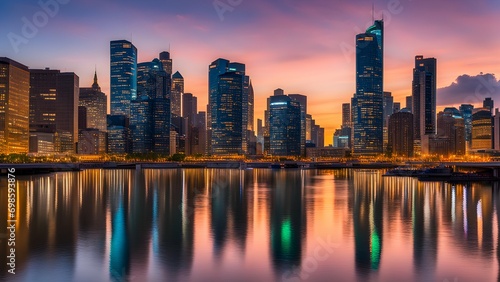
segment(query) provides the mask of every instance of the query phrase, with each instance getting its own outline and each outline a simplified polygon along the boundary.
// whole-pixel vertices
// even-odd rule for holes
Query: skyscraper
[[[350,103],[343,103],[342,106],[342,126],[351,126],[351,108]]]
[[[300,142],[301,148],[301,156],[305,156],[306,131],[306,125],[307,105],[307,96],[299,94],[289,94],[288,97],[289,97],[294,101],[298,102],[300,106],[301,110],[301,118],[300,116],[301,122],[301,129],[300,127],[301,134],[301,138]]]
[[[184,93],[182,96],[182,117],[187,121],[186,124],[187,127],[185,131],[186,133],[185,154],[188,155],[192,154],[194,150],[195,143],[199,143],[197,141],[198,139],[196,126],[197,108],[197,98],[191,93]]]
[[[301,141],[301,107],[299,102],[292,100],[289,96],[283,95],[270,96],[270,110],[269,114],[270,138],[270,154],[277,156],[299,156],[301,153],[300,139]]]
[[[459,108],[459,109],[464,120],[465,126],[465,139],[468,146],[470,147],[472,138],[472,114],[474,107],[473,105],[467,104],[462,104]]]
[[[112,115],[124,115],[129,118],[131,113],[130,106],[131,101],[137,99],[137,49],[131,42],[124,40],[110,41],[110,73],[111,103],[110,107]]]
[[[472,116],[472,135],[471,150],[480,150],[491,149],[493,148],[492,137],[492,118],[491,111],[487,108],[480,108],[475,110]]]
[[[107,99],[106,94],[102,92],[100,87],[98,83],[97,74],[95,71],[92,87],[80,88],[79,101],[79,106],[82,106],[86,108],[87,116],[87,120],[86,122],[87,128],[93,128],[97,129],[102,132],[106,132]]]
[[[368,28],[365,33],[356,35],[356,92],[351,102],[354,130],[354,149],[353,151],[355,155],[375,155],[383,153],[383,36],[383,20],[376,20],[373,25]]]
[[[134,152],[139,153],[155,152],[157,153],[168,154],[170,146],[170,106],[168,82],[168,77],[159,58],[152,61],[138,64],[137,87],[138,85],[138,98],[131,102],[133,115],[130,119],[130,123],[133,142],[132,147]]]
[[[412,112],[414,115],[414,136],[416,140],[421,140],[423,136],[436,134],[436,85],[437,63],[436,58],[424,58],[420,55],[415,57],[415,67],[413,70],[412,95]],[[422,142],[422,151],[425,151],[424,145]]]
[[[218,155],[239,154],[245,154],[247,150],[248,134],[249,122],[248,118],[254,114],[249,114],[250,79],[245,74],[245,65],[240,63],[231,63],[227,60],[223,59],[218,59],[209,66],[209,100],[207,133],[210,139],[210,153]]]
[[[18,153],[28,153],[29,147],[29,115],[30,75],[28,67],[8,58],[0,57],[0,151],[5,154]]]
[[[384,123],[384,127],[387,127],[388,120],[391,115],[393,114],[394,110],[394,100],[391,92],[385,92],[384,90],[383,95],[383,103]]]
[[[184,80],[182,75],[177,71],[177,72],[173,74],[172,79],[171,101],[171,111],[172,115],[176,117],[180,117],[181,115],[181,99],[182,95],[184,92]]]
[[[400,112],[392,114],[389,119],[388,126],[388,146],[387,150],[388,154],[394,156],[413,157],[414,150],[413,141],[414,140],[413,136],[414,132],[413,127],[413,114],[408,112],[400,111]]]
[[[66,153],[74,153],[76,150],[76,142],[78,142],[78,115],[79,93],[79,77],[73,73],[62,73],[58,70],[47,69],[30,69],[30,99],[29,103],[30,109],[30,130],[35,130],[40,126],[54,125],[60,139],[59,152]]]

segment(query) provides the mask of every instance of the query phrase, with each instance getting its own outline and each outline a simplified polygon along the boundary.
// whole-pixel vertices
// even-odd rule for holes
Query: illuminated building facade
[[[0,57],[0,151],[5,154],[18,153],[27,153],[29,150],[29,115],[30,75],[28,67],[8,58]]]
[[[231,63],[225,59],[218,59],[209,66],[209,100],[207,122],[207,134],[209,138],[209,153],[216,155],[246,154],[248,149],[247,145],[248,141],[248,128],[253,127],[249,125],[249,117],[254,115],[249,113],[249,102],[254,98],[248,99],[251,92],[250,81],[249,77],[245,75],[245,65],[240,63]]]
[[[86,124],[86,128],[94,128],[104,132],[107,130],[106,126],[107,104],[107,98],[106,94],[102,92],[100,87],[98,83],[97,74],[95,71],[94,77],[94,81],[92,87],[86,88],[80,88],[79,101],[79,106],[82,106],[86,108],[87,117]]]
[[[297,156],[301,155],[301,140],[302,136],[301,123],[301,107],[299,102],[293,100],[288,96],[284,95],[270,96],[270,104],[269,123],[270,127],[269,131],[270,137],[270,154],[274,156]]]
[[[110,41],[110,74],[111,102],[110,109],[112,115],[124,115],[129,119],[131,114],[130,105],[131,101],[137,99],[137,49],[132,43],[126,40]]]
[[[383,36],[383,21],[378,20],[363,33],[356,36],[356,92],[351,101],[354,135],[353,153],[356,155],[377,155],[383,153]]]
[[[58,70],[47,69],[30,69],[30,98],[29,102],[30,112],[30,131],[34,131],[40,125],[55,125],[56,130],[63,140],[58,152],[63,153],[75,153],[78,140],[78,115],[79,93],[79,79],[77,75],[73,73],[62,73]]]
[[[492,117],[490,109],[486,108],[481,108],[474,111],[472,115],[472,139],[471,150],[485,150],[492,149]]]

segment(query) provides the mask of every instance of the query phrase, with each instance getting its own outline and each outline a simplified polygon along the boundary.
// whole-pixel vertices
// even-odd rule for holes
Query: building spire
[[[95,67],[94,80],[92,87],[93,90],[101,92],[99,91],[101,91],[99,86],[98,83],[96,68]]]

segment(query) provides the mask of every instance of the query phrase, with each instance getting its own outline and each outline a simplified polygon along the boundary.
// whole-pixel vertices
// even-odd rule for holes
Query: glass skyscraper
[[[110,73],[111,103],[111,115],[124,115],[130,119],[130,103],[137,98],[137,49],[131,42],[124,40],[110,41]]]
[[[363,33],[356,36],[356,92],[352,100],[352,110],[354,133],[354,154],[359,155],[375,155],[383,153],[383,20],[378,20]]]
[[[253,111],[253,106],[249,106],[253,99],[248,97],[253,94],[253,90],[250,85],[250,77],[245,75],[245,65],[240,63],[231,63],[225,59],[218,59],[209,66],[209,100],[207,122],[207,133],[209,140],[209,153],[217,155],[244,154],[247,152],[247,131],[250,127],[249,116],[253,118],[253,113],[249,114],[249,109]]]
[[[269,97],[269,121],[270,154],[276,156],[297,156],[301,155],[302,121],[302,112],[301,105],[298,101],[292,100],[288,95],[278,95]]]
[[[138,64],[137,71],[137,99],[133,100],[131,104],[131,113],[130,124],[132,136],[132,149],[134,153],[142,153],[153,152],[165,154],[169,154],[170,140],[170,105],[168,81],[168,77],[162,63],[159,59],[155,59],[151,62],[147,62]]]

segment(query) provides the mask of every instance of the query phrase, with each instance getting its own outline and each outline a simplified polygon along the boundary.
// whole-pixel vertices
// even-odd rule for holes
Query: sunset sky
[[[102,89],[109,97],[109,40],[130,39],[138,50],[138,62],[152,61],[161,52],[170,48],[174,71],[179,71],[185,78],[185,91],[198,96],[198,110],[205,110],[208,90],[208,65],[219,57],[246,64],[255,92],[255,118],[262,118],[266,100],[276,88],[283,88],[287,94],[297,93],[308,95],[308,111],[319,124],[326,128],[324,144],[331,144],[333,131],[341,124],[341,103],[349,102],[355,90],[355,35],[362,32],[372,22],[372,0],[188,0],[184,1],[162,0],[113,0],[109,1],[87,0],[58,0],[58,10],[44,18],[44,10],[36,0],[0,1],[1,20],[0,56],[6,56],[33,68],[51,68],[75,72],[80,78],[80,87],[91,86],[95,66]],[[438,70],[438,109],[450,104],[458,106],[462,102],[480,105],[484,97],[492,97],[500,107],[500,39],[498,30],[500,10],[500,0],[375,0],[375,19],[385,18],[384,89],[393,93],[395,100],[405,105],[404,97],[410,95],[414,56],[418,54],[437,58]],[[23,34],[24,25],[38,21],[37,31]],[[46,3],[57,0],[40,0]]]

